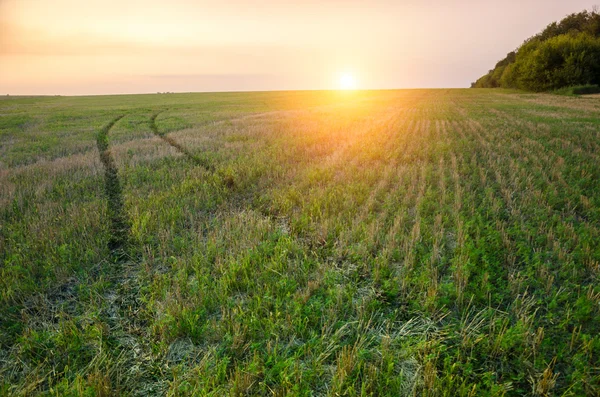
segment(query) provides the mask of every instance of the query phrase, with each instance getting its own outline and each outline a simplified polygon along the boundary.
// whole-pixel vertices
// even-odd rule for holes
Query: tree
[[[600,14],[594,10],[569,15],[559,22],[554,22],[550,24],[540,33],[528,39],[515,51],[511,52],[496,64],[495,68],[471,85],[475,88],[493,88],[497,87],[516,88],[534,91],[541,91],[576,85],[593,84],[600,84]]]

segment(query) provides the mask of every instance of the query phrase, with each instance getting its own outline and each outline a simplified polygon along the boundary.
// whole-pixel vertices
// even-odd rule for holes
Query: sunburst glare
[[[352,90],[356,89],[357,84],[354,75],[348,72],[345,72],[340,75],[339,80],[339,88],[343,90]]]

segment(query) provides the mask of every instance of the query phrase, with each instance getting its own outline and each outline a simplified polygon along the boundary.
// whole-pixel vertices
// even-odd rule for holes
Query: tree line
[[[569,15],[559,22],[554,22],[547,26],[543,31],[528,39],[516,50],[510,53],[496,64],[495,68],[472,84],[472,88],[515,88],[535,92],[554,90],[566,87],[600,84],[600,13],[595,9],[591,11],[585,11]]]

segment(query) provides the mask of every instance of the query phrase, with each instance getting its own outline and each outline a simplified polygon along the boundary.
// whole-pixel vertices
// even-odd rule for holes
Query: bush
[[[577,86],[565,87],[554,91],[555,94],[562,95],[573,96],[578,95],[582,95],[595,94],[600,93],[600,85],[580,85],[582,86]]]

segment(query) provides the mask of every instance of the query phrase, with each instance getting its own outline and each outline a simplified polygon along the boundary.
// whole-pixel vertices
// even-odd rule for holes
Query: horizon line
[[[125,93],[88,94],[17,94],[6,93],[0,94],[0,97],[75,97],[117,96],[138,95],[156,95],[179,94],[207,94],[230,93],[259,93],[282,92],[333,92],[346,93],[372,91],[388,91],[411,90],[436,90],[451,89],[455,90],[462,89],[471,89],[471,87],[407,87],[403,88],[360,88],[348,90],[332,88],[328,89],[292,89],[238,90],[206,91],[165,91],[147,92]]]

